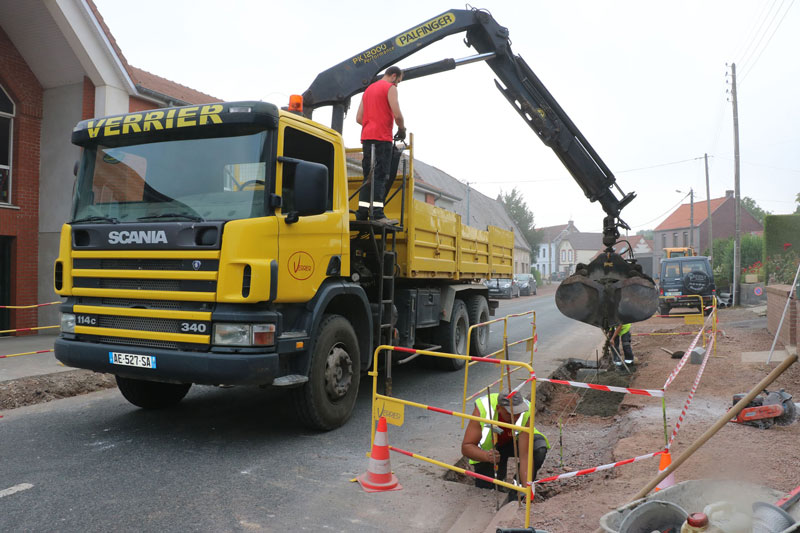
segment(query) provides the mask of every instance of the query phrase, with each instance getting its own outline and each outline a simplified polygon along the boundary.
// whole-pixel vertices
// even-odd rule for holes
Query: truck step
[[[285,387],[299,385],[304,383],[308,381],[308,376],[298,375],[294,375],[288,375],[279,377],[273,380],[272,385],[278,387]]]

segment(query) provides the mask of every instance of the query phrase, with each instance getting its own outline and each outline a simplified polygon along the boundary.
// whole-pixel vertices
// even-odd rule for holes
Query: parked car
[[[708,257],[703,256],[687,256],[662,259],[659,286],[659,293],[661,297],[659,303],[659,313],[666,316],[672,308],[679,307],[697,308],[701,311],[706,307],[712,305],[715,288],[713,273]],[[702,297],[702,303],[698,297]]]
[[[487,284],[489,297],[502,298],[509,298],[509,299],[520,296],[520,288],[515,279],[490,279]]]
[[[532,274],[527,274],[523,273],[521,274],[516,274],[514,277],[519,287],[520,295],[528,296],[537,294],[537,284],[535,276]]]

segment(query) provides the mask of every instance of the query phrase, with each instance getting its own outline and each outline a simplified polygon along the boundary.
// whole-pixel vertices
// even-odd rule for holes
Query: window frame
[[[6,169],[8,173],[8,201],[4,201],[0,200],[0,206],[13,206],[13,166],[14,132],[14,119],[16,115],[16,104],[3,85],[0,85],[0,89],[12,105],[11,114],[0,111],[0,117],[9,119],[8,161],[7,165],[0,163],[0,169]]]

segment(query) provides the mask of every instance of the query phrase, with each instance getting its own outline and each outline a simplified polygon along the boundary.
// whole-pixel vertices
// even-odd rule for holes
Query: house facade
[[[4,0],[0,5],[0,305],[24,306],[56,300],[52,280],[53,263],[57,255],[61,226],[69,219],[74,178],[72,168],[80,156],[80,149],[70,143],[72,128],[81,120],[93,117],[169,106],[220,100],[130,66],[91,0]],[[52,306],[0,314],[0,330],[56,324],[58,319],[58,308]]]
[[[567,236],[578,231],[572,220],[566,224],[541,228],[538,231],[542,238],[538,246],[536,261],[534,267],[540,272],[543,277],[548,278],[555,272],[559,271],[560,257],[559,246],[562,240]]]
[[[563,237],[558,247],[558,256],[559,262],[557,272],[569,274],[573,273],[578,263],[589,263],[596,254],[604,248],[602,241],[603,233],[584,233],[576,232]]]
[[[708,236],[708,211],[711,210],[711,223],[713,234],[713,239],[723,239],[733,237],[735,233],[735,204],[734,191],[728,190],[724,197],[704,201],[694,202],[693,217],[691,204],[684,204],[679,207],[654,229],[654,236],[655,256],[659,259],[664,256],[663,248],[690,246],[693,241],[695,250],[699,256],[711,249],[711,243]],[[763,226],[743,207],[740,212],[742,233],[757,233],[763,231]]]

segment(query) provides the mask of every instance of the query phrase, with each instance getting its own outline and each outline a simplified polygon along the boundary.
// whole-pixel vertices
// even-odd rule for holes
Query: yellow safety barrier
[[[526,363],[487,357],[468,356],[384,345],[375,348],[372,370],[367,373],[373,378],[370,449],[373,449],[377,416],[376,406],[379,401],[388,402],[427,410],[461,418],[463,420],[473,420],[483,424],[488,424],[528,434],[529,439],[526,481],[530,481],[533,474],[533,449],[536,385],[532,366]],[[387,351],[387,359],[391,359],[391,351],[452,359],[461,359],[468,363],[481,362],[501,365],[501,372],[504,367],[512,367],[524,368],[529,371],[532,390],[528,412],[529,426],[521,426],[471,415],[385,395],[377,394],[378,358],[381,351]],[[526,483],[522,486],[491,478],[389,445],[389,450],[411,457],[472,477],[522,493],[526,496],[525,528],[530,527],[530,514],[532,500],[536,490],[533,484]]]
[[[703,312],[699,313],[677,314],[671,314],[665,315],[657,314],[653,317],[683,317],[685,325],[702,325],[705,330],[705,320],[703,298],[701,295],[686,295],[682,297],[693,298],[697,298],[700,300],[699,305]],[[711,313],[714,317],[712,323],[713,335],[716,340],[717,324],[718,320],[717,311],[717,300],[716,296],[712,296],[712,309]],[[689,335],[695,334],[692,332],[669,332],[665,333],[632,333],[632,336],[662,336]],[[707,341],[705,334],[702,339],[703,343],[702,345],[705,349]],[[659,299],[676,298],[673,296],[659,296]],[[714,345],[714,352],[716,356],[716,342]]]
[[[530,364],[532,367],[535,348],[536,336],[536,318],[535,311],[531,310],[523,313],[512,314],[485,322],[472,325],[468,330],[467,337],[467,353],[471,353],[471,342],[473,330],[480,327],[488,327],[492,324],[502,322],[504,323],[503,338],[503,348],[489,354],[484,357],[492,358],[502,353],[505,360],[509,360],[509,354],[508,349],[524,342],[529,343],[526,347],[530,353]],[[508,344],[508,320],[514,318],[523,317],[526,316],[532,316],[532,331],[531,336]],[[469,369],[476,362],[470,362],[465,365],[463,394],[462,399],[462,411],[466,411],[466,401],[482,393],[485,388],[467,398],[467,393]],[[501,374],[500,378],[492,383],[490,387],[503,380],[503,373],[501,368]],[[510,377],[510,374],[519,369],[519,367],[505,373]],[[462,419],[462,429],[464,425],[464,421]]]

